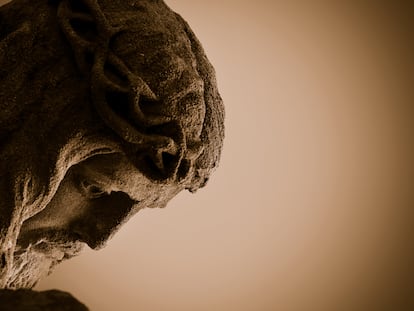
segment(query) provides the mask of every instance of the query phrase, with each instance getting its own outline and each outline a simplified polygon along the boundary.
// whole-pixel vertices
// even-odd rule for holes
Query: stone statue
[[[185,21],[159,0],[14,0],[0,8],[0,270],[0,305],[3,311],[2,297],[10,297],[10,289],[21,289],[31,297],[37,296],[30,289],[57,264],[78,254],[85,244],[94,249],[99,249],[131,217],[143,208],[162,207],[181,190],[195,191],[206,183],[212,170],[217,166],[222,146],[224,109],[217,89],[214,71],[197,39]]]

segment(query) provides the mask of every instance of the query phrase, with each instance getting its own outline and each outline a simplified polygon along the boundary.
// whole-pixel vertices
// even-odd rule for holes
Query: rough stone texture
[[[186,189],[192,192],[205,185],[211,172],[218,164],[222,146],[224,110],[217,89],[214,71],[199,42],[183,19],[158,0],[15,0],[0,9],[0,288],[31,288],[58,263],[78,254],[85,244],[97,249],[103,246],[122,224],[141,209],[148,207],[162,207],[181,190]]]
[[[89,309],[69,294],[65,292],[54,290],[39,292],[32,291],[32,290],[23,289],[21,290],[0,290],[0,305],[2,311],[86,311]]]

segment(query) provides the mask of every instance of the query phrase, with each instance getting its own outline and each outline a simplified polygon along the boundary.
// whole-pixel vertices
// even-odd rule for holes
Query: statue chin
[[[45,277],[51,273],[56,265],[67,259],[71,258],[79,254],[82,250],[85,244],[80,242],[68,242],[64,243],[56,242],[52,242],[45,240],[41,240],[35,244],[31,244],[24,249],[17,246],[17,250],[14,254],[14,259],[13,264],[12,275],[9,276],[6,288],[14,289],[25,288],[32,288],[37,284],[39,280]]]

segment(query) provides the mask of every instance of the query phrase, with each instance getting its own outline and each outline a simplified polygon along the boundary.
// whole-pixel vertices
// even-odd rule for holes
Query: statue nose
[[[97,250],[105,246],[106,243],[120,227],[124,223],[128,220],[130,216],[137,211],[133,206],[139,202],[132,199],[126,194],[122,192],[112,192],[112,194],[91,200],[86,208],[85,212],[81,216],[74,220],[72,222],[69,228],[72,233],[79,237],[81,241],[86,243],[92,249]]]

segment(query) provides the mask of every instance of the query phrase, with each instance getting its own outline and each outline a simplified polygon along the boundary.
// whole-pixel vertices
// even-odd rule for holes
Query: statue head
[[[159,0],[15,0],[0,8],[0,196],[0,243],[1,287],[31,287],[56,264],[79,253],[85,243],[95,249],[101,248],[123,223],[143,208],[164,207],[171,198],[184,189],[193,192],[204,185],[218,163],[223,139],[223,111],[222,102],[217,90],[214,71],[197,39],[185,21]]]

